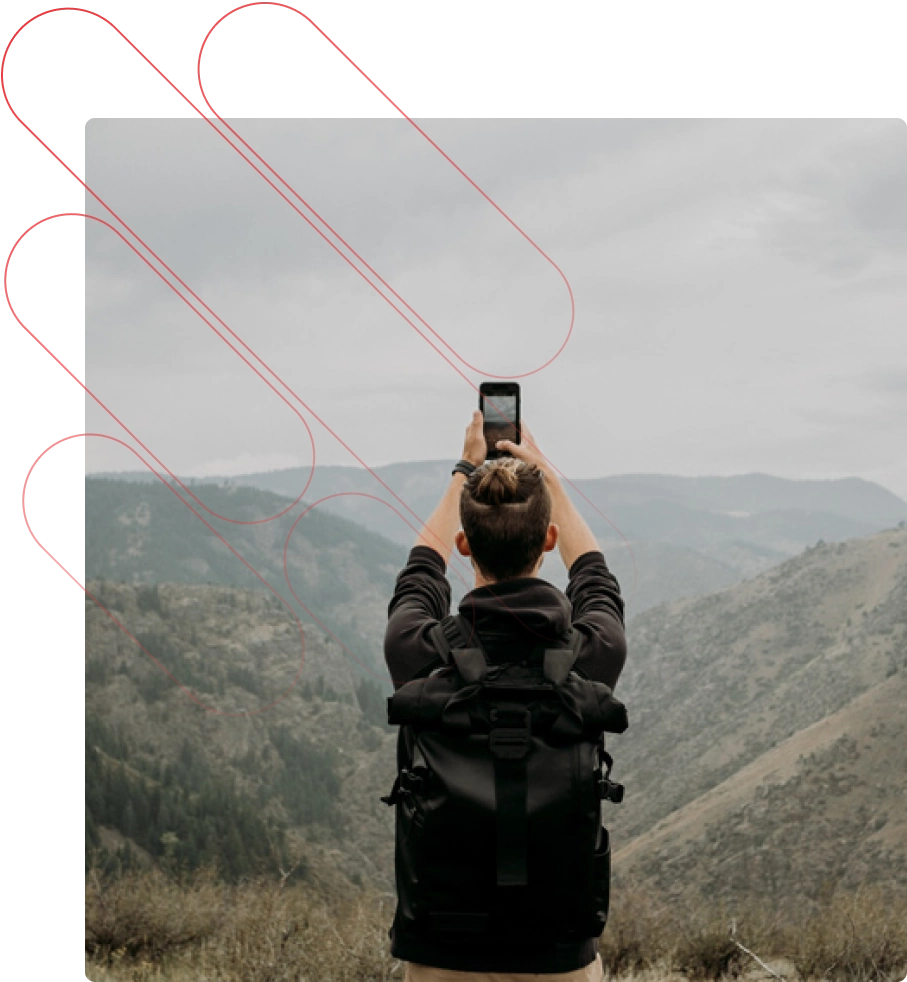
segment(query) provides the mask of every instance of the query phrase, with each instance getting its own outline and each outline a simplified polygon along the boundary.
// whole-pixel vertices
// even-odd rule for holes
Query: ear
[[[550,552],[556,548],[559,536],[559,526],[553,524],[549,524],[543,548],[543,552]]]
[[[471,554],[468,541],[463,531],[459,530],[455,534],[454,540],[457,551],[464,556],[470,556]]]

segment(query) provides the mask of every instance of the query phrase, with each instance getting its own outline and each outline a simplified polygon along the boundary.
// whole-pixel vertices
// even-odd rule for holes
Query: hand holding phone
[[[520,444],[520,389],[518,383],[506,382],[482,382],[479,391],[479,405],[483,418],[483,430],[486,441],[486,459],[494,459],[504,456],[512,456],[508,450],[496,448],[496,441],[503,439],[508,440],[515,444]]]
[[[534,464],[544,471],[550,480],[556,480],[556,476],[546,459],[538,448],[537,442],[525,420],[520,422],[520,432],[525,439],[518,444],[514,441],[500,449],[507,451],[511,455],[530,464]]]

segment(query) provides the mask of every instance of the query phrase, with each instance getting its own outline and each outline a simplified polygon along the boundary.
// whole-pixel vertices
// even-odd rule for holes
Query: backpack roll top
[[[503,695],[508,685],[538,693],[538,697],[558,701],[563,710],[554,726],[552,736],[564,739],[594,738],[601,733],[624,733],[629,723],[624,704],[615,699],[609,686],[580,676],[570,668],[560,683],[555,683],[537,673],[522,671],[523,665],[488,666],[481,648],[455,650],[453,660],[427,677],[412,680],[401,687],[387,699],[389,724],[465,728],[469,725],[462,717],[460,708],[485,690]],[[546,663],[549,655],[571,654],[567,649],[544,649]]]

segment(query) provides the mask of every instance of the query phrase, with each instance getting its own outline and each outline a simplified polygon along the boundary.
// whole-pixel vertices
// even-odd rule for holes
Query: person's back
[[[427,522],[395,584],[385,640],[385,657],[395,688],[427,675],[442,664],[431,631],[450,611],[451,594],[445,568],[453,548],[471,558],[477,586],[460,601],[459,612],[474,629],[491,665],[521,660],[540,642],[564,643],[573,629],[581,635],[576,666],[587,678],[614,687],[627,655],[619,584],[608,569],[595,538],[554,477],[544,469],[544,460],[524,425],[522,445],[500,444],[514,456],[486,462],[480,414],[476,414],[468,431],[462,459],[477,469],[469,474],[455,472],[441,503]],[[530,950],[497,941],[494,945],[459,943],[454,947],[419,936],[401,915],[399,904],[390,933],[392,954],[404,961],[409,982],[440,982],[448,979],[497,980],[530,978],[538,974],[552,979],[591,980],[602,977],[594,936]],[[545,553],[557,547],[570,574],[566,594],[538,576]]]

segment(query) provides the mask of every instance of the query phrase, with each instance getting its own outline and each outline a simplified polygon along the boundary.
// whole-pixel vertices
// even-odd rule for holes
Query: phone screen
[[[484,418],[484,430],[487,447],[487,460],[501,456],[502,452],[495,448],[496,440],[507,439],[519,444],[517,428],[519,416],[519,394],[517,390],[508,392],[482,391],[483,398],[481,406]]]

